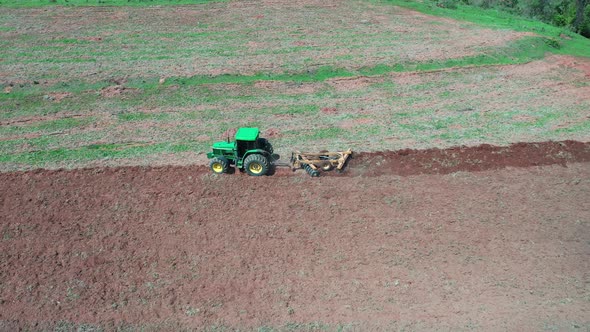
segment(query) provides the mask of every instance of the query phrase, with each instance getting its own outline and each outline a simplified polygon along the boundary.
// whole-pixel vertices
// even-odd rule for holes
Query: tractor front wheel
[[[244,164],[244,168],[249,175],[254,176],[260,176],[264,175],[268,172],[269,168],[269,164],[268,159],[264,156],[260,154],[252,154],[245,158]]]
[[[224,158],[215,158],[210,161],[210,167],[213,172],[217,174],[227,173],[229,165],[228,161]]]

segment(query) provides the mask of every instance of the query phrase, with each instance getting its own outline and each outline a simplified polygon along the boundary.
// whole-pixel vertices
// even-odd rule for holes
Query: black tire
[[[254,176],[263,176],[268,172],[269,168],[269,163],[268,159],[264,156],[260,154],[254,154],[247,156],[244,162],[244,169],[249,175]]]
[[[313,169],[309,164],[305,164],[303,168],[305,169],[308,174],[312,177],[319,177],[320,174],[318,170]]]
[[[267,139],[263,138],[259,138],[259,145],[262,149],[266,151],[271,155],[274,153],[274,150],[272,145]]]
[[[227,173],[229,167],[229,163],[227,159],[223,158],[212,158],[209,164],[211,170],[216,174],[220,174]]]

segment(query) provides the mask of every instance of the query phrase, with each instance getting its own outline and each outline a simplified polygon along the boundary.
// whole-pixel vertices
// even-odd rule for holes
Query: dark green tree
[[[587,37],[590,37],[590,11],[589,0],[576,0],[576,13],[574,21],[572,25],[575,30],[579,33]]]

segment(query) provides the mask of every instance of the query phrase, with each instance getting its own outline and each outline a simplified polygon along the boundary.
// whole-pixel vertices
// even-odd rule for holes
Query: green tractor
[[[235,142],[229,142],[229,136],[227,142],[223,141],[214,143],[212,147],[212,152],[207,153],[207,157],[210,159],[210,169],[217,174],[227,173],[231,165],[235,165],[240,170],[245,170],[250,176],[263,176],[269,171],[272,161],[279,158],[273,154],[272,145],[265,139],[259,137],[259,128],[247,128],[243,127],[238,129],[235,136]]]

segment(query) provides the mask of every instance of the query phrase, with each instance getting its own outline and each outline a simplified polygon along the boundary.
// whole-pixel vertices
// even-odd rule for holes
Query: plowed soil
[[[239,173],[220,176],[211,175],[204,167],[133,167],[0,173],[0,225],[3,237],[0,245],[0,330],[71,328],[104,328],[185,329],[222,327],[246,329],[268,327],[283,329],[420,330],[440,329],[461,330],[573,330],[590,328],[589,306],[590,236],[590,143],[566,142],[519,144],[504,148],[488,146],[434,150],[360,154],[350,161],[345,173],[317,178],[278,169],[273,176],[254,178]]]

